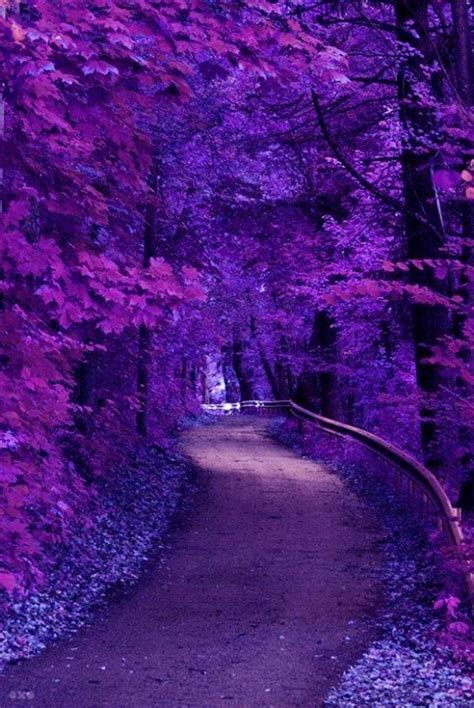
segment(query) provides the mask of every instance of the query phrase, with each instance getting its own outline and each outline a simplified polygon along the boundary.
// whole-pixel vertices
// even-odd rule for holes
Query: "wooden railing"
[[[471,605],[474,606],[474,574],[465,555],[465,544],[460,511],[452,505],[446,493],[433,473],[411,455],[376,435],[360,428],[327,418],[306,409],[291,400],[271,401],[261,401],[255,400],[221,404],[204,404],[203,408],[208,411],[220,411],[225,413],[253,411],[262,412],[273,410],[280,410],[299,419],[308,421],[316,425],[325,432],[356,441],[395,467],[401,488],[403,476],[407,482],[405,487],[412,500],[420,502],[423,511],[429,511],[435,514],[438,528],[445,533],[449,541],[458,551],[466,566],[465,572]]]

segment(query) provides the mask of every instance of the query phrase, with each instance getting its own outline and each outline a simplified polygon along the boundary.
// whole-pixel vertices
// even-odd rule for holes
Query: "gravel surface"
[[[419,525],[413,513],[403,509],[395,495],[374,475],[373,463],[366,466],[347,463],[334,464],[334,447],[325,445],[325,435],[317,436],[316,431],[313,458],[326,462],[366,504],[367,508],[376,511],[386,530],[386,537],[382,548],[385,559],[380,576],[386,590],[386,603],[376,619],[383,635],[381,640],[374,642],[363,658],[347,671],[338,685],[330,691],[325,703],[326,707],[357,708],[361,706],[386,707],[472,708],[474,700],[473,666],[464,661],[456,660],[452,653],[439,641],[444,627],[432,607],[443,585],[440,559],[429,544],[425,530]],[[276,422],[272,427],[272,434],[278,439],[303,454],[301,436],[287,423]],[[325,448],[328,452],[330,459],[326,459]]]

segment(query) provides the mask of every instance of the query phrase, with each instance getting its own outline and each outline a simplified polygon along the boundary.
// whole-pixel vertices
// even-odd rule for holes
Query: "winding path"
[[[162,565],[148,570],[136,589],[72,638],[63,641],[32,660],[9,668],[1,678],[1,707],[23,704],[48,708],[110,708],[199,706],[320,706],[329,688],[377,635],[369,620],[381,598],[376,578],[381,559],[377,548],[383,533],[368,519],[356,497],[327,469],[277,444],[266,435],[267,421],[257,418],[224,418],[215,425],[192,429],[184,435],[183,446],[200,468],[200,488],[177,530],[172,532]],[[34,690],[35,700],[20,701],[15,691]]]

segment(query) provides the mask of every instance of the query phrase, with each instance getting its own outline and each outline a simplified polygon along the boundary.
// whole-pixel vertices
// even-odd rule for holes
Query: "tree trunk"
[[[83,360],[78,365],[75,372],[75,389],[73,399],[80,407],[85,406],[93,408],[95,403],[96,378],[97,360],[97,352],[90,352],[84,356]],[[76,415],[75,420],[77,428],[82,434],[87,435],[92,431],[92,418],[90,414],[81,412]]]
[[[452,0],[451,4],[453,23],[454,47],[454,71],[455,81],[459,97],[466,108],[471,111],[474,100],[474,82],[468,5],[466,0]],[[472,441],[472,426],[461,426],[459,432],[460,447],[464,451],[459,461],[464,477],[461,482],[458,503],[465,511],[474,509],[474,475]],[[462,204],[461,220],[464,241],[462,249],[461,259],[466,268],[466,272],[462,273],[458,293],[467,307],[472,300],[472,283],[467,273],[467,267],[472,266],[472,249],[469,242],[474,234],[474,206],[472,202],[467,201]],[[461,338],[465,336],[465,327],[467,323],[467,316],[464,314],[455,316],[454,327],[456,337]],[[471,359],[470,347],[466,344],[459,353],[460,360],[465,364]],[[459,394],[466,399],[470,394],[464,381],[459,379],[457,383]],[[470,157],[466,155],[466,163]]]
[[[290,365],[288,365],[284,368],[286,368],[286,382],[287,386],[288,398],[292,398],[294,390],[294,377]]]
[[[287,399],[291,398],[293,391],[293,377],[290,364],[285,362],[289,362],[289,351],[288,342],[285,337],[281,337],[279,350],[281,353],[281,359],[278,360],[275,366],[278,384],[278,399]]]
[[[321,358],[329,368],[319,374],[320,380],[321,410],[322,415],[333,418],[337,418],[339,414],[339,389],[336,375],[333,368],[337,363],[337,332],[333,321],[326,311],[321,311],[318,316],[319,342]]]
[[[460,97],[467,107],[471,107],[473,103],[473,94],[472,57],[472,50],[470,38],[470,29],[468,3],[464,0],[452,0],[451,4],[453,21],[453,28],[455,49],[454,50],[455,55],[454,58],[456,85]]]
[[[149,330],[145,325],[141,325],[139,329],[138,350],[137,381],[137,391],[139,406],[136,416],[136,430],[139,435],[146,438],[148,434],[149,427],[148,422],[149,404],[148,400],[149,384],[149,360],[150,340],[151,334]]]
[[[148,328],[142,324],[139,329],[138,345],[137,390],[139,409],[136,416],[136,430],[139,435],[146,438],[149,432],[149,421],[150,351],[152,334]],[[149,267],[152,258],[156,257],[156,231],[157,213],[155,199],[158,189],[158,170],[153,167],[149,179],[150,195],[153,197],[145,207],[145,219],[143,249],[143,264],[145,268]]]
[[[210,401],[209,390],[208,377],[207,372],[205,368],[201,372],[201,381],[202,395],[202,399],[204,404],[208,404]]]
[[[333,320],[325,310],[316,313],[313,323],[313,327],[308,349],[312,361],[308,370],[301,375],[295,396],[298,402],[328,417],[337,418],[340,412],[339,388],[334,368],[337,363],[337,331]],[[313,365],[316,370],[311,370]]]
[[[245,369],[243,358],[243,354],[244,350],[242,341],[238,338],[233,340],[232,355],[232,361],[234,370],[240,386],[240,400],[253,400],[254,390],[248,373]]]
[[[5,19],[11,14],[16,14],[20,13],[20,4],[19,0],[3,0],[0,4],[0,18]],[[4,138],[5,130],[5,126],[6,108],[3,89],[0,86],[0,139]],[[3,210],[4,206],[4,169],[0,167],[0,214]]]
[[[251,316],[250,327],[253,344],[256,346],[263,369],[264,372],[271,389],[273,398],[278,400],[280,396],[278,381],[277,377],[272,368],[272,366],[267,356],[264,348],[258,338],[256,320],[254,316]]]
[[[225,387],[225,402],[238,402],[240,398],[239,386],[233,366],[233,350],[232,346],[227,344],[221,348],[222,356],[222,369]]]
[[[275,374],[262,346],[259,343],[258,347],[259,355],[265,375],[267,379],[271,389],[273,398],[277,401],[280,397],[280,386],[279,384],[281,381],[280,377]],[[278,369],[278,363],[277,366]]]
[[[423,62],[430,63],[432,48],[429,28],[427,0],[396,0],[395,5],[398,39],[405,51],[400,63],[398,82],[399,109],[403,133],[402,155],[401,159],[404,199],[406,208],[404,225],[406,242],[406,254],[409,259],[437,258],[444,243],[443,226],[438,208],[431,172],[436,150],[429,145],[436,126],[433,110],[420,101],[418,86],[426,81],[423,75]],[[439,430],[436,418],[436,398],[442,378],[441,369],[425,362],[433,347],[447,333],[448,321],[446,310],[442,307],[415,304],[412,309],[417,379],[422,399],[420,411],[422,445],[426,461],[432,468],[438,468],[443,464],[439,441]],[[410,280],[415,284],[425,286],[442,293],[445,285],[426,269],[421,272],[414,268]],[[425,217],[423,222],[416,218],[416,213]]]
[[[188,378],[189,380],[188,369],[188,362],[186,356],[183,356],[181,364],[181,400],[183,405],[186,405],[187,398]]]

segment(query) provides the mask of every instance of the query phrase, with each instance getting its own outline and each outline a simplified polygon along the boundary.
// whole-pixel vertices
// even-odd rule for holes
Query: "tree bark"
[[[453,23],[454,45],[454,56],[455,74],[457,90],[460,97],[467,107],[473,106],[473,92],[474,88],[472,62],[472,48],[470,38],[470,29],[468,3],[464,0],[452,0],[451,4]]]
[[[240,400],[253,400],[254,392],[250,377],[245,369],[243,358],[244,349],[242,340],[238,338],[233,340],[232,355],[232,361],[234,370],[240,386]]]
[[[277,401],[280,397],[280,390],[279,381],[277,377],[273,371],[270,361],[268,359],[262,346],[259,343],[258,347],[259,355],[262,365],[263,369],[270,386],[272,393],[273,398]]]
[[[138,350],[137,381],[137,391],[139,407],[136,416],[136,429],[138,434],[145,438],[148,436],[149,426],[149,404],[148,400],[149,384],[149,361],[150,339],[150,331],[145,325],[141,325],[139,329]]]
[[[398,93],[400,117],[403,131],[403,140],[401,161],[404,199],[406,207],[404,214],[404,226],[406,242],[406,254],[409,259],[437,258],[444,243],[437,234],[443,234],[443,226],[437,206],[431,171],[436,150],[430,146],[435,127],[435,117],[432,109],[420,100],[418,88],[424,81],[422,63],[430,63],[432,51],[429,25],[427,0],[396,0],[395,7],[398,41],[407,49],[401,59],[398,77]],[[417,380],[422,399],[420,415],[422,446],[426,462],[433,468],[439,468],[442,464],[442,456],[438,438],[439,430],[436,418],[436,398],[442,378],[440,367],[425,363],[425,359],[437,343],[447,332],[448,321],[445,309],[438,306],[415,304],[412,308]],[[412,269],[411,282],[442,292],[445,285],[434,277],[428,270],[420,271]],[[420,213],[433,228],[414,217],[414,213]]]
[[[474,83],[469,12],[466,0],[452,0],[451,4],[453,24],[454,48],[454,73],[456,86],[459,97],[467,110],[471,110],[474,102]],[[461,482],[458,503],[466,511],[474,509],[474,476],[472,430],[471,426],[461,425],[459,432],[460,445],[464,452],[459,461],[464,477]],[[472,300],[472,289],[473,285],[467,273],[467,267],[472,265],[473,260],[471,243],[474,233],[474,203],[466,201],[462,205],[461,217],[462,221],[462,232],[464,240],[461,257],[462,262],[466,267],[466,271],[461,275],[458,293],[462,298],[467,309]],[[454,324],[455,336],[462,339],[465,334],[464,330],[467,323],[467,314],[462,314],[455,317]],[[471,353],[467,343],[459,353],[460,360],[465,364],[470,361]],[[457,384],[459,394],[463,397],[468,397],[470,393],[464,381],[458,379]],[[470,158],[466,154],[466,161]]]
[[[240,399],[239,387],[235,371],[233,365],[233,349],[232,345],[226,345],[222,347],[222,368],[225,386],[225,398],[226,402],[238,402]]]
[[[272,366],[267,356],[264,348],[258,338],[256,321],[254,316],[252,316],[250,326],[252,339],[257,349],[264,373],[270,386],[274,400],[279,398],[279,390],[277,378],[273,371]]]
[[[150,351],[152,334],[147,326],[143,324],[139,327],[138,346],[137,385],[137,393],[139,409],[136,415],[136,430],[139,435],[145,438],[149,435],[149,410],[150,364]],[[158,189],[159,174],[157,169],[153,166],[149,179],[150,195],[153,197],[145,207],[145,218],[143,248],[143,266],[148,268],[152,259],[156,256],[156,231],[157,215],[155,199]]]
[[[187,357],[183,355],[181,365],[181,400],[183,405],[186,405],[187,395],[188,381],[189,377],[188,372],[188,364]]]
[[[84,356],[83,360],[78,365],[75,372],[75,383],[74,400],[80,406],[94,407],[95,400],[97,357],[97,352],[90,352]],[[77,428],[82,434],[87,435],[92,431],[92,418],[90,414],[79,413],[75,419]]]
[[[20,4],[19,0],[4,0],[0,4],[0,18],[5,19],[12,13],[16,14],[20,14]],[[5,102],[4,93],[3,88],[0,88],[0,139],[4,138],[5,132],[6,106]],[[4,169],[0,167],[0,214],[4,208]]]
[[[340,411],[339,387],[334,368],[337,363],[337,331],[333,320],[326,311],[320,311],[315,314],[312,332],[308,348],[309,354],[313,361],[309,369],[300,376],[295,396],[297,401],[313,410],[319,411],[323,416],[338,418]],[[312,364],[316,370],[311,370]]]

